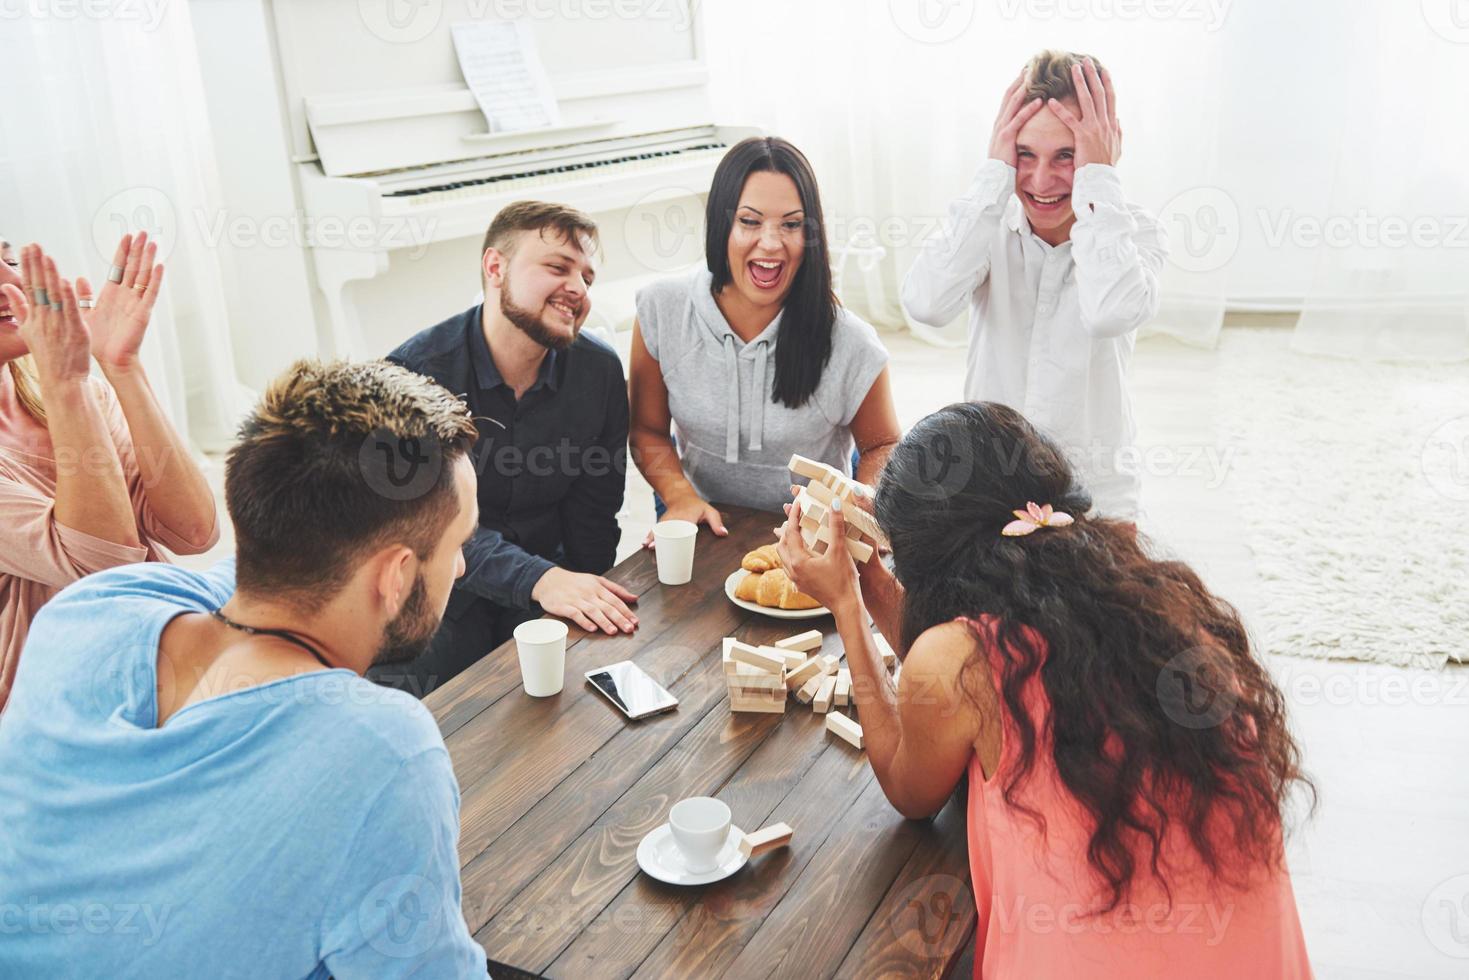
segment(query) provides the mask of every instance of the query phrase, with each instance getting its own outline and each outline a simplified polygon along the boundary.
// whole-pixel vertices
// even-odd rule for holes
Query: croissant
[[[785,571],[781,569],[774,569],[759,576],[756,602],[762,606],[791,610],[814,609],[820,605],[815,599],[798,591]]]
[[[741,579],[736,586],[735,595],[739,600],[758,603],[758,588],[762,573],[758,572],[750,572]]]
[[[746,554],[742,562],[742,568],[752,572],[764,572],[782,567],[776,545],[764,545]]]

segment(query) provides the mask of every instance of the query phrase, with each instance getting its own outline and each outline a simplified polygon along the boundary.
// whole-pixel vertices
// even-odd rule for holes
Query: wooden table
[[[693,582],[680,588],[659,585],[652,555],[643,551],[620,564],[609,576],[639,595],[640,629],[631,637],[590,636],[572,626],[564,691],[544,700],[523,694],[513,641],[426,698],[447,742],[462,793],[460,853],[465,921],[492,961],[550,977],[717,977],[943,976],[961,954],[976,919],[967,863],[963,792],[930,821],[905,821],[886,801],[864,754],[825,732],[823,718],[792,699],[785,715],[731,714],[719,651],[726,634],[764,643],[814,627],[826,632],[825,653],[841,651],[831,619],[783,621],[748,612],[727,601],[722,584],[747,550],[773,540],[774,515],[725,507],[730,535],[722,540],[700,528]],[[724,882],[696,888],[669,887],[640,872],[635,855],[638,844],[682,797],[715,795],[731,806],[735,825],[750,831],[781,820],[795,828],[791,847],[756,858]],[[635,660],[681,701],[676,711],[630,723],[583,680],[584,671],[624,659]]]

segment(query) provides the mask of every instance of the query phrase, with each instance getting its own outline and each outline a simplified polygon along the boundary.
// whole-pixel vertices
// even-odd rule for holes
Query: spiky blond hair
[[[1072,73],[1072,68],[1089,57],[1100,73],[1102,65],[1099,59],[1085,53],[1059,51],[1047,49],[1035,54],[1027,64],[1028,83],[1026,103],[1035,98],[1046,100],[1054,98],[1059,101],[1076,100],[1077,94]]]

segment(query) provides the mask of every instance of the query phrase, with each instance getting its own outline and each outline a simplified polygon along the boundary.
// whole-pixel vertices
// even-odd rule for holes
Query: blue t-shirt
[[[219,608],[235,589],[233,560],[201,574],[165,564],[131,565],[87,577],[60,593],[34,618],[0,730],[0,977],[310,977],[486,977],[485,954],[469,935],[461,913],[457,852],[459,793],[443,740],[429,712],[409,695],[374,685],[346,669],[323,670],[238,690],[214,692],[157,726],[158,640],[174,616]]]

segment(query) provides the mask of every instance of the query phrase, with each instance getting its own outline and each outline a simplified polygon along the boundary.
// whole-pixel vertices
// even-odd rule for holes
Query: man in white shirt
[[[909,314],[922,323],[945,325],[970,303],[970,334],[965,399],[1001,402],[1019,411],[1061,445],[1081,472],[1100,515],[1136,520],[1141,484],[1134,443],[1135,426],[1125,380],[1137,329],[1158,311],[1158,278],[1167,253],[1166,237],[1157,219],[1125,201],[1115,167],[1122,141],[1110,75],[1084,55],[1047,51],[1037,55],[1007,91],[993,134],[988,159],[980,166],[965,195],[951,204],[943,232],[928,241],[903,283],[902,301]]]

